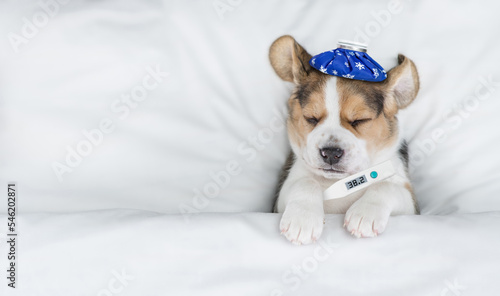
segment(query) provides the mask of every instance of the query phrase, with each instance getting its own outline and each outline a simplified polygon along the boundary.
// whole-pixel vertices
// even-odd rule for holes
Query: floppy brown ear
[[[281,79],[298,84],[306,77],[312,68],[309,64],[311,56],[301,45],[296,42],[294,38],[288,35],[284,35],[273,42],[270,48],[269,57],[271,64],[277,74]]]
[[[388,93],[393,98],[391,104],[395,112],[399,109],[405,109],[415,98],[419,89],[419,76],[415,65],[412,60],[401,54],[398,54],[398,65],[390,70],[387,74],[388,76],[386,81],[385,81]]]

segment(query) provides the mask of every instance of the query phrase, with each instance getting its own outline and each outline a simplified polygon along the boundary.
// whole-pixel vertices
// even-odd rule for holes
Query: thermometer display
[[[367,182],[366,176],[364,175],[363,175],[359,177],[349,181],[345,183],[345,186],[347,187],[347,191],[348,190],[355,188],[357,186]]]
[[[344,197],[366,188],[371,185],[384,180],[393,176],[396,174],[395,166],[392,159],[386,161],[347,177],[334,183],[323,192],[324,200],[330,200]],[[400,162],[398,158],[397,162]]]

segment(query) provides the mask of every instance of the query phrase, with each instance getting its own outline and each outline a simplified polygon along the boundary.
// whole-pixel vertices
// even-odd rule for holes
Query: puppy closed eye
[[[350,125],[354,128],[355,128],[361,124],[368,122],[373,119],[369,118],[366,118],[364,119],[358,119],[350,122]]]
[[[316,126],[318,123],[319,121],[320,120],[314,117],[304,117],[307,122],[313,126]]]

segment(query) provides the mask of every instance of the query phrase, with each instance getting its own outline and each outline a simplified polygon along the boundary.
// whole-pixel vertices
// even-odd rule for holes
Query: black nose
[[[336,147],[326,147],[321,149],[320,150],[320,154],[325,162],[331,165],[335,164],[339,162],[345,151],[341,149]]]

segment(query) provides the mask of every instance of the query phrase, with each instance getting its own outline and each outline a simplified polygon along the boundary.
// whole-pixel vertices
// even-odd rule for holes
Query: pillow
[[[262,41],[259,48],[252,47],[253,41],[238,42],[239,33],[219,21],[215,12],[203,21],[203,14],[193,14],[190,5],[179,4],[168,12],[163,10],[160,3],[139,3],[135,1],[107,1],[102,2],[79,2],[60,5],[59,12],[26,43],[15,43],[16,38],[23,38],[24,26],[33,26],[39,13],[45,12],[37,3],[22,8],[2,2],[0,11],[14,11],[2,16],[2,34],[12,32],[18,36],[2,41],[0,94],[2,98],[0,134],[1,179],[17,181],[21,196],[21,211],[54,211],[61,212],[116,208],[133,208],[169,213],[214,211],[218,212],[271,211],[280,169],[288,154],[288,148],[284,123],[287,112],[285,101],[290,89],[276,78],[267,60],[267,48],[274,36]],[[25,15],[30,25],[20,21]]]
[[[60,1],[48,7],[39,2],[23,5],[7,2],[0,3],[1,34],[8,37],[0,40],[0,95],[2,107],[0,111],[0,179],[18,181],[22,211],[45,211],[60,212],[118,208],[129,208],[171,213],[270,211],[280,170],[289,150],[284,126],[287,99],[292,89],[275,75],[269,64],[267,55],[270,44],[282,34],[292,34],[312,55],[334,48],[338,39],[369,43],[368,53],[386,69],[395,65],[398,51],[415,60],[421,76],[421,89],[416,101],[400,115],[404,136],[409,139],[411,174],[423,214],[439,214],[500,210],[500,201],[494,194],[500,191],[499,175],[496,171],[499,117],[493,111],[499,110],[497,56],[499,41],[487,38],[500,26],[493,10],[467,3],[454,3],[445,22],[440,15],[447,2],[352,2],[318,1],[313,3],[276,1],[262,3],[230,1],[158,2],[119,1],[79,2]]]

